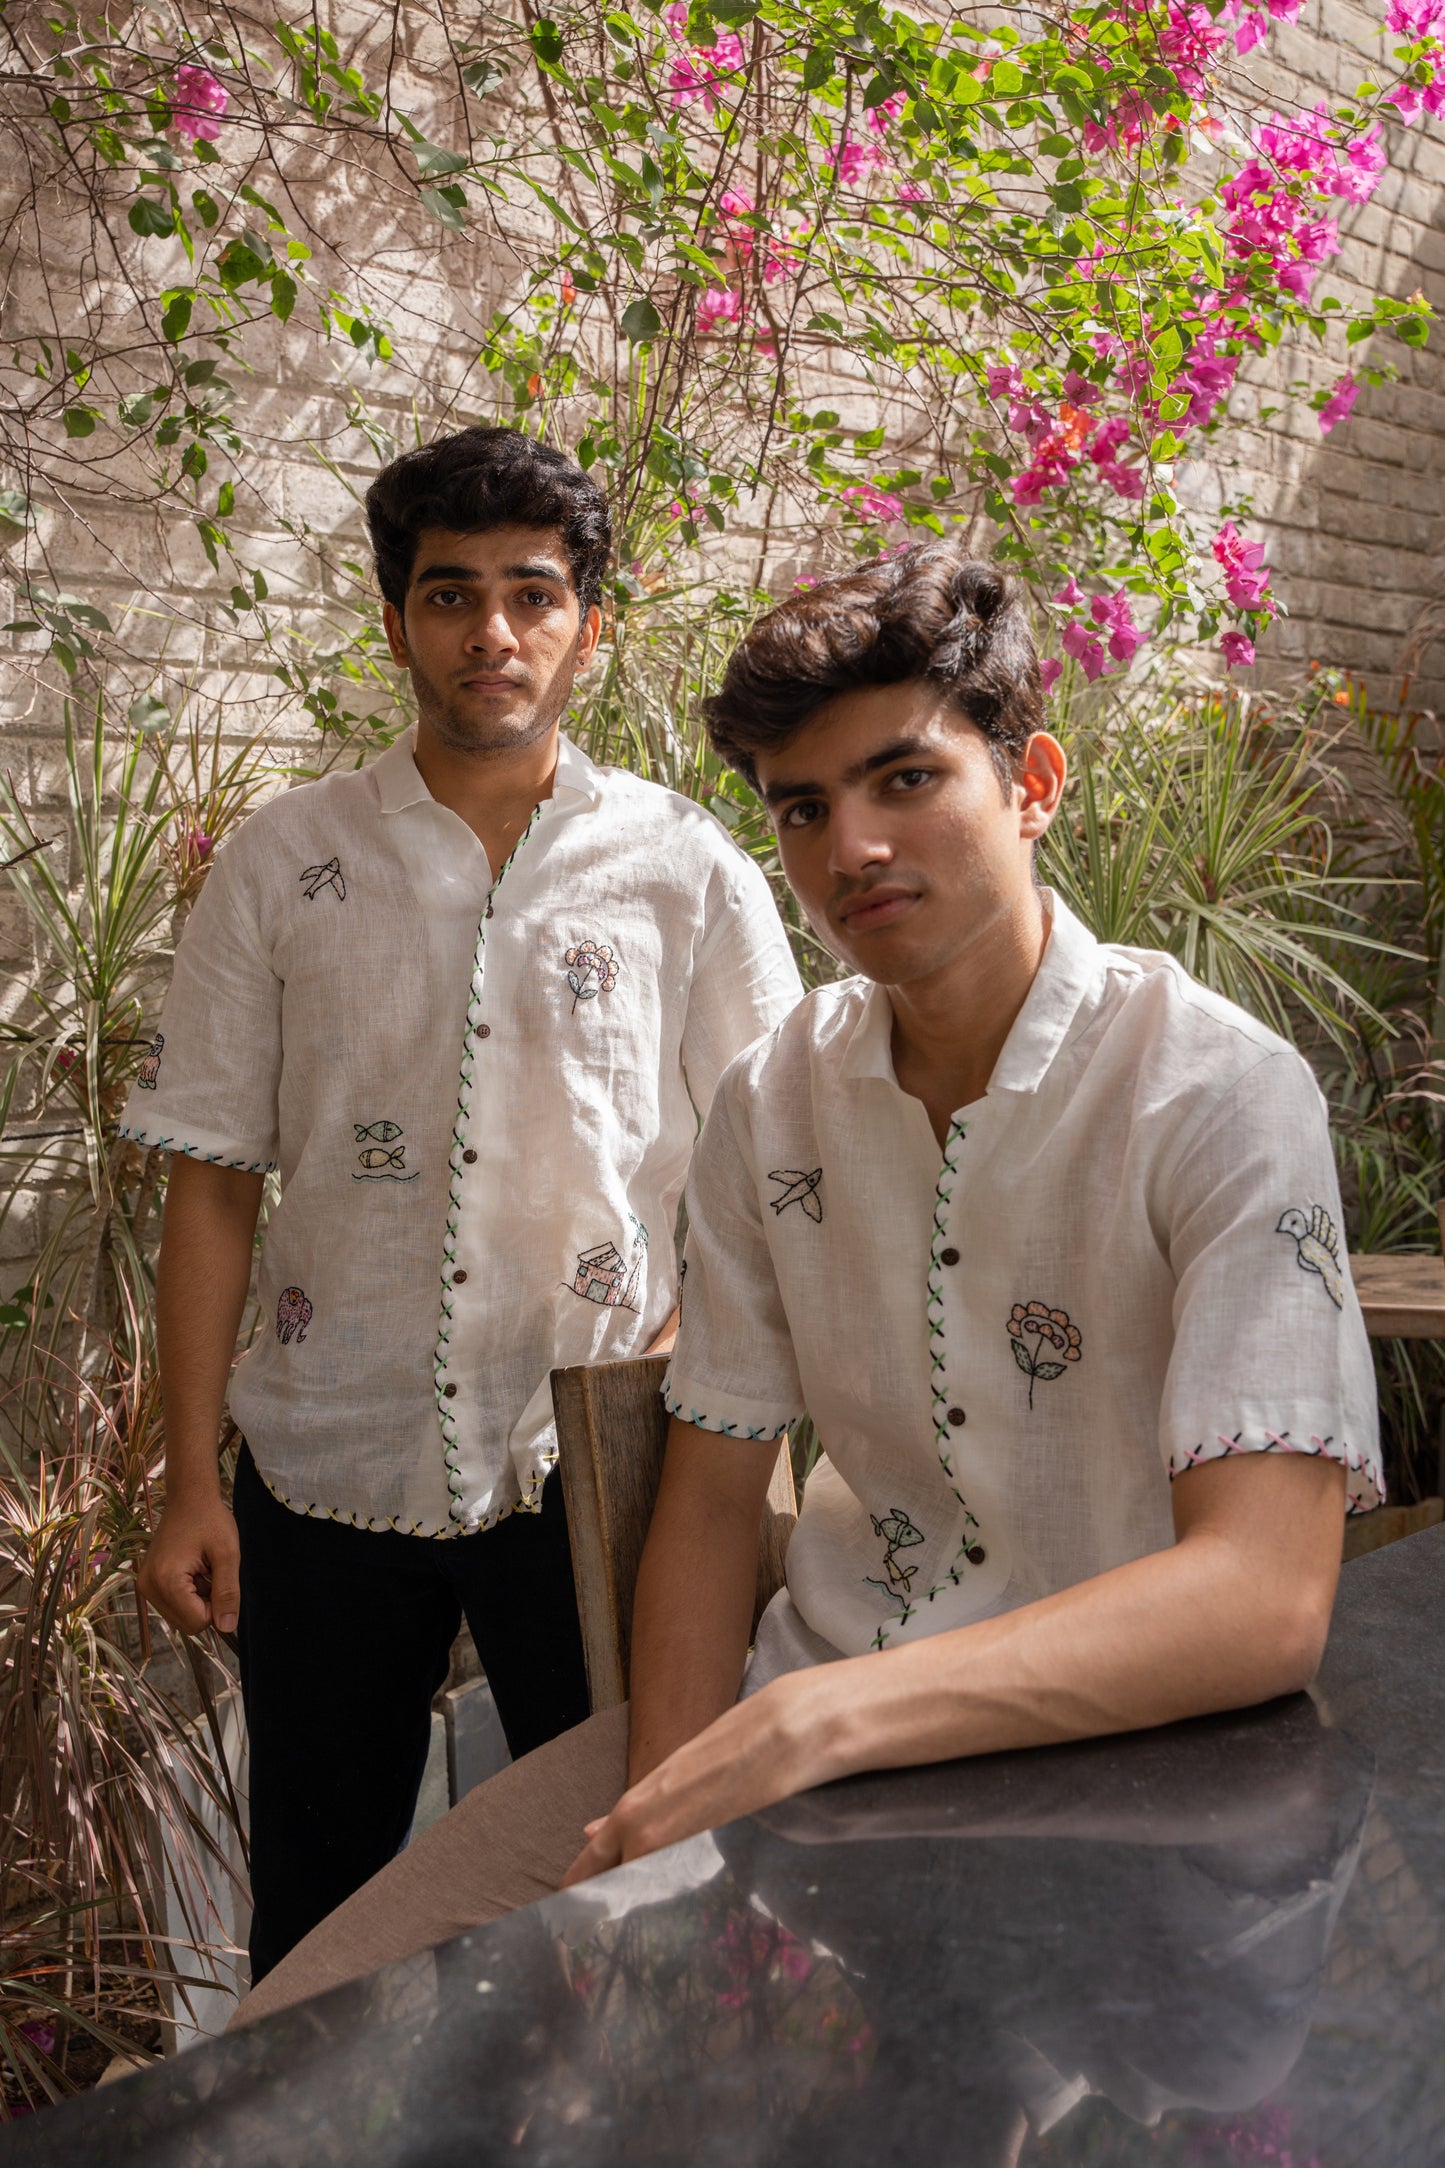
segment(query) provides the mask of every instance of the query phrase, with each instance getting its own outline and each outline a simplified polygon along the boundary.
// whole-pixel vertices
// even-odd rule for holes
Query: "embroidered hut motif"
[[[347,892],[346,884],[339,865],[339,858],[334,856],[326,862],[309,867],[302,872],[300,879],[307,900],[314,900],[323,888],[330,887],[335,893],[339,901],[345,902]]]
[[[875,1534],[886,1542],[884,1565],[885,1580],[865,1576],[866,1584],[879,1589],[891,1600],[895,1601],[906,1614],[909,1608],[908,1599],[912,1583],[918,1570],[917,1562],[906,1565],[900,1562],[898,1553],[922,1544],[926,1538],[903,1509],[894,1507],[883,1519],[869,1515]]]
[[[574,1014],[579,1002],[593,1000],[603,993],[610,993],[615,987],[620,966],[614,951],[610,946],[588,938],[566,951],[564,961],[567,967],[567,982],[574,995],[572,1009]]]
[[[159,1066],[164,1047],[164,1036],[158,1032],[155,1036],[147,1053],[142,1060],[137,1071],[136,1082],[139,1088],[155,1090],[157,1086]]]
[[[1300,1268],[1321,1277],[1330,1300],[1337,1309],[1342,1307],[1344,1286],[1340,1262],[1339,1233],[1329,1213],[1317,1203],[1307,1213],[1298,1207],[1286,1210],[1277,1224],[1275,1232],[1290,1236],[1296,1244],[1296,1261]]]
[[[281,1293],[277,1308],[277,1334],[282,1344],[290,1344],[294,1336],[298,1343],[305,1340],[307,1327],[313,1317],[313,1306],[299,1287],[288,1287]]]
[[[408,1182],[416,1178],[420,1170],[405,1167],[405,1143],[393,1143],[403,1135],[401,1126],[388,1119],[368,1125],[353,1124],[356,1141],[367,1146],[357,1155],[361,1173],[353,1174],[352,1180],[384,1180]]]
[[[1081,1359],[1081,1334],[1063,1310],[1051,1309],[1041,1301],[1013,1305],[1008,1327],[1014,1356],[1018,1366],[1029,1379],[1028,1405],[1032,1410],[1035,1382],[1055,1380],[1064,1373],[1066,1366]]]
[[[780,1215],[793,1204],[799,1204],[806,1215],[816,1223],[822,1223],[823,1211],[819,1190],[822,1171],[821,1167],[810,1171],[787,1169],[770,1171],[768,1181],[782,1185],[781,1194],[769,1200],[774,1213]]]

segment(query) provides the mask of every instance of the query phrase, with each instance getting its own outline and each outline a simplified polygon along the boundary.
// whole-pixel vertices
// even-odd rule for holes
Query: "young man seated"
[[[480,1787],[311,1936],[246,2006],[247,2017],[366,1971],[546,1892],[843,1775],[1146,1727],[1293,1692],[1313,1676],[1331,1615],[1344,1515],[1381,1497],[1372,1365],[1345,1258],[1325,1107],[1307,1065],[1285,1042],[1157,953],[1100,945],[1034,875],[1034,852],[1059,807],[1065,756],[1043,729],[1038,666],[1022,602],[999,572],[931,542],[784,602],[743,639],[709,712],[715,746],[757,784],[773,816],[786,875],[816,932],[858,975],[817,991],[723,1075],[691,1169],[683,1319],[665,1392],[673,1426],[633,1614],[631,1708],[597,1717]],[[786,1584],[748,1645],[760,1512],[783,1432],[807,1410],[823,1444],[788,1555]]]

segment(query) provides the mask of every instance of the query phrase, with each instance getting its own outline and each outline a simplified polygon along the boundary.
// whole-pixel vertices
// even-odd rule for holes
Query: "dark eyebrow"
[[[482,576],[474,566],[442,563],[428,566],[413,575],[413,586],[443,579],[461,584],[475,584]],[[557,565],[546,561],[516,565],[504,568],[501,577],[507,580],[546,578],[565,586],[570,584],[567,573]]]
[[[923,740],[911,738],[899,741],[868,756],[845,771],[841,779],[844,788],[853,787],[867,775],[903,759],[931,756],[936,749]],[[799,798],[826,795],[825,785],[810,781],[779,781],[768,786],[763,793],[766,804],[773,805]]]

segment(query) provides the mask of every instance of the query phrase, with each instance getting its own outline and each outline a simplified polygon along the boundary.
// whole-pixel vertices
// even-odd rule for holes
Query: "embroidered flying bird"
[[[370,1140],[380,1144],[388,1144],[402,1134],[401,1126],[389,1120],[382,1120],[367,1126],[353,1124],[356,1142],[363,1143]]]
[[[807,1216],[816,1223],[821,1223],[823,1216],[822,1204],[818,1192],[822,1171],[820,1167],[811,1171],[793,1169],[771,1171],[767,1177],[770,1181],[784,1185],[780,1195],[769,1201],[775,1213],[780,1214],[794,1203],[799,1203]]]
[[[329,861],[305,869],[300,877],[307,900],[313,900],[321,889],[328,886],[332,888],[341,902],[346,898],[346,885],[339,866],[339,857],[333,856]]]
[[[1325,1207],[1315,1204],[1308,1215],[1298,1207],[1286,1210],[1277,1224],[1276,1232],[1290,1236],[1297,1244],[1297,1261],[1301,1269],[1321,1276],[1332,1303],[1339,1309],[1343,1304],[1343,1278],[1340,1263],[1339,1234]]]

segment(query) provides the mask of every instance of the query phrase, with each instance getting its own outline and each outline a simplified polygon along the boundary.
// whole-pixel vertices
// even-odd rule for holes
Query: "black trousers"
[[[554,1471],[544,1486],[541,1514],[513,1514],[489,1531],[449,1540],[362,1529],[296,1514],[271,1496],[243,1445],[233,1495],[241,1549],[238,1643],[249,1740],[253,1982],[260,1980],[315,1925],[397,1854],[409,1832],[428,1750],[431,1699],[447,1677],[450,1649],[465,1615],[514,1758],[583,1721],[590,1713],[560,1479]]]

